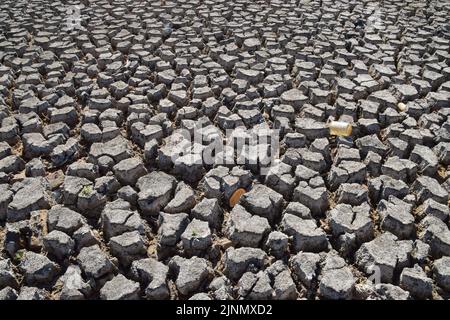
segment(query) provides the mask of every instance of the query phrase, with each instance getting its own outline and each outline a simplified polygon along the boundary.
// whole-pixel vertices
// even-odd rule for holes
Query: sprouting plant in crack
[[[17,251],[14,256],[14,260],[17,260],[15,261],[20,262],[22,259],[25,252],[25,249],[21,249]]]
[[[92,193],[93,189],[92,185],[87,185],[83,187],[80,193],[83,196],[87,196]]]

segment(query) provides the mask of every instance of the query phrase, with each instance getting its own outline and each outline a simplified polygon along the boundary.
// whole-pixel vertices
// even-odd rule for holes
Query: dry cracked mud
[[[334,0],[146,0],[81,0],[61,1],[35,0],[2,0],[0,10],[0,300],[93,299],[446,299],[450,296],[450,241],[449,218],[450,158],[450,0],[388,0],[384,1]],[[333,120],[344,124],[348,134],[332,135],[329,127]]]

